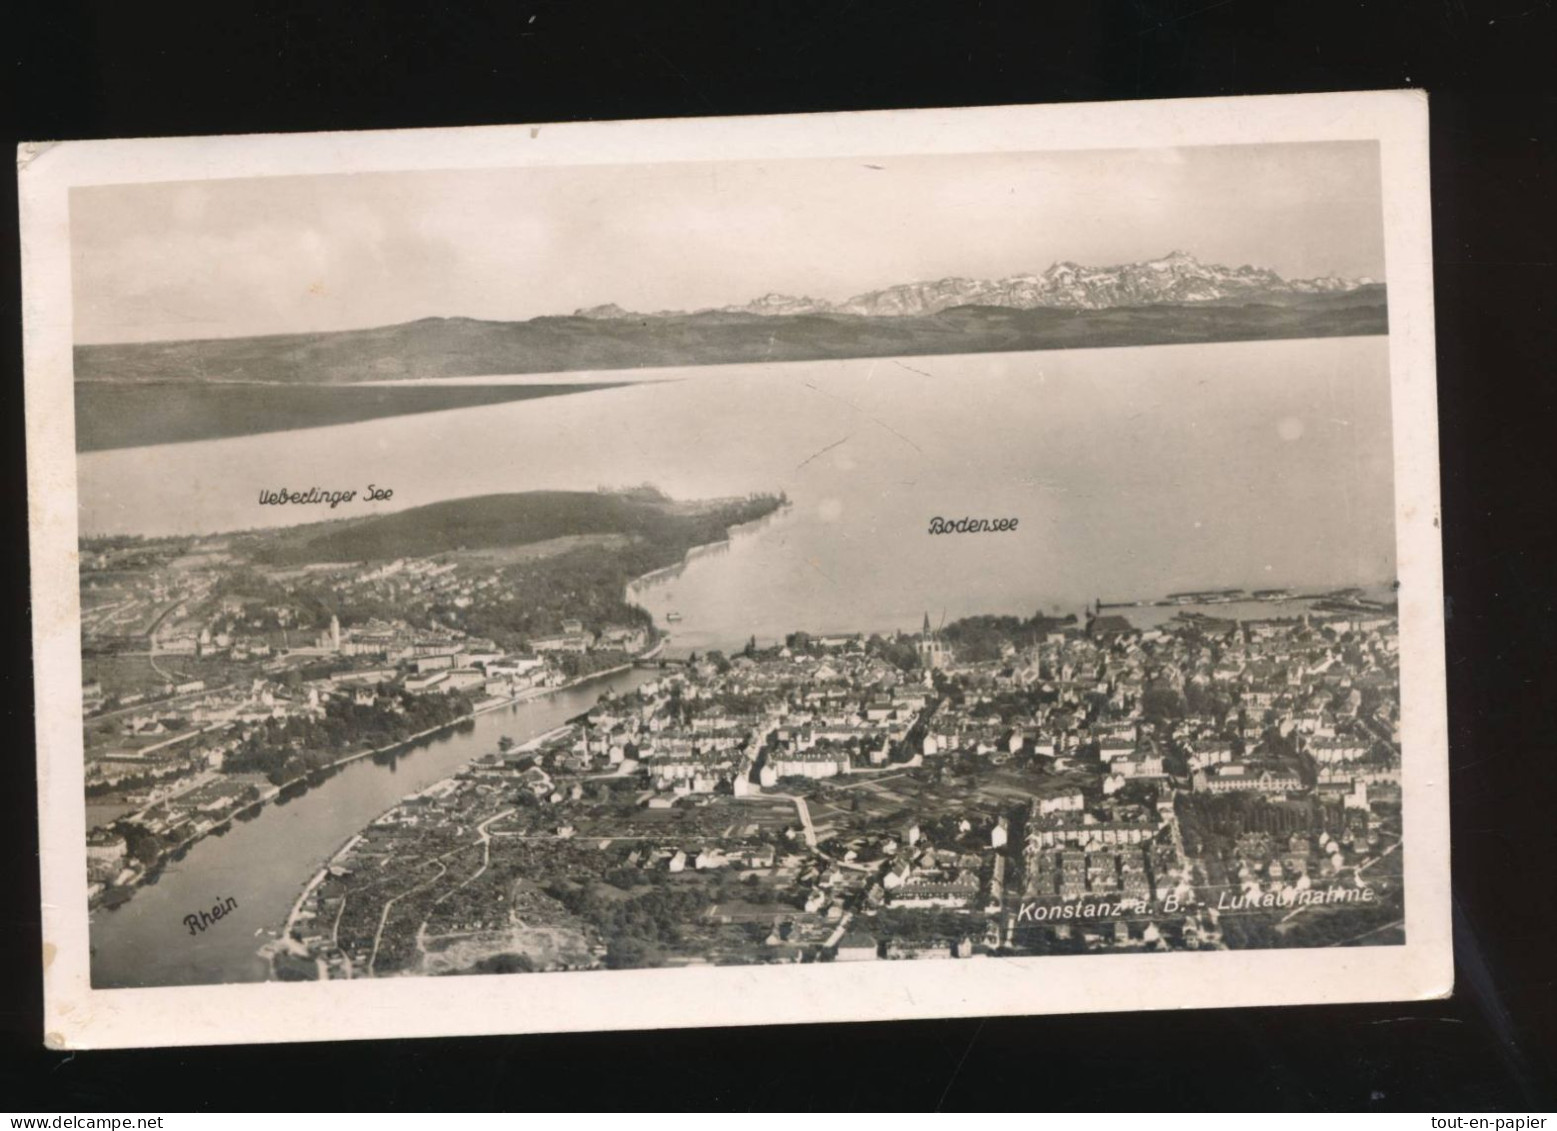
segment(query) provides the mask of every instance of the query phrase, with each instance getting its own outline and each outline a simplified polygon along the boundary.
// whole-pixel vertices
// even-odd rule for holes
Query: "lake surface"
[[[78,382],[75,387],[76,443],[79,452],[129,448],[348,424],[384,417],[466,408],[540,397],[576,394],[610,386],[573,381],[503,385],[447,384],[437,388],[426,383],[335,385],[173,382]]]
[[[550,730],[591,707],[607,688],[622,692],[646,681],[655,673],[631,670],[484,714],[459,731],[414,743],[385,764],[368,758],[347,765],[329,779],[284,805],[267,805],[254,820],[234,822],[226,834],[197,841],[182,860],[170,864],[154,884],[141,888],[118,909],[95,909],[91,917],[92,983],[97,988],[206,984],[264,980],[269,968],[257,951],[279,929],[305,884],[348,839],[402,798],[451,775],[473,759],[495,751],[502,735],[522,742]],[[182,917],[232,897],[238,907],[204,933],[191,937]]]
[[[641,383],[565,396],[266,435],[89,453],[79,456],[81,523],[84,533],[202,533],[296,523],[303,508],[259,506],[259,490],[393,488],[391,503],[357,503],[305,516],[342,518],[485,493],[654,483],[679,499],[785,490],[794,505],[644,599],[657,613],[679,612],[678,638],[774,637],[791,630],[917,627],[924,613],[1075,611],[1088,599],[1129,600],[1192,589],[1341,586],[1389,580],[1395,575],[1387,338],[1357,338],[707,367],[633,373]],[[929,535],[936,517],[1017,518],[1014,533]]]

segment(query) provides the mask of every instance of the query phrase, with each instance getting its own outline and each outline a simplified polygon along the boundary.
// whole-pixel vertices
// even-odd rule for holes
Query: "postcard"
[[[1418,999],[1450,992],[1449,857],[1426,96],[1377,93],[328,134],[36,143],[19,151],[47,1027],[50,1047],[89,1048]]]

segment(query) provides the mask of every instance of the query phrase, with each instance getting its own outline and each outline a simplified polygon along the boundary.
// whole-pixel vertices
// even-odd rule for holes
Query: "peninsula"
[[[782,495],[681,502],[648,487],[612,491],[523,493],[454,500],[384,516],[311,523],[281,530],[195,538],[85,540],[81,550],[86,774],[91,900],[117,904],[199,840],[255,816],[270,801],[290,801],[355,759],[384,755],[508,703],[597,677],[655,652],[660,635],[647,613],[625,600],[632,578],[677,564],[688,551],[782,507]]]

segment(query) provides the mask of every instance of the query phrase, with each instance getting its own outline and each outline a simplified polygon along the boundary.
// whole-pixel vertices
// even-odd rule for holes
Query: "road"
[[[838,785],[832,785],[833,789],[840,792],[877,784],[906,775],[906,764],[896,764],[892,766],[868,769],[851,769],[850,776],[869,774],[889,774],[889,777],[874,777],[859,781],[854,781]]]
[[[853,918],[853,912],[848,912],[843,915],[834,931],[823,944],[824,948],[835,948],[846,933],[849,925]]]
[[[1405,920],[1401,918],[1385,925],[1368,930],[1349,938],[1328,944],[1329,947],[1336,947],[1345,946],[1359,941],[1370,936],[1384,931],[1403,927]]]
[[[438,875],[387,900],[383,907],[379,924],[374,937],[373,946],[366,967],[368,977],[373,976],[377,954],[379,950],[383,932],[393,905],[404,896],[413,894],[435,883],[447,874],[448,869],[441,861],[435,861],[439,871]]]
[[[806,800],[797,795],[774,793],[765,796],[789,800],[795,804],[804,832],[805,842],[809,848],[815,849],[817,845],[817,838]]]
[[[1402,841],[1398,841],[1392,845],[1377,856],[1362,863],[1356,869],[1356,876],[1361,877],[1364,871],[1379,863],[1386,857],[1398,850],[1401,846]]]
[[[478,879],[489,868],[492,834],[488,832],[489,826],[515,812],[515,808],[509,808],[486,819],[477,826],[478,842],[483,847],[483,861],[479,868],[466,879],[456,886],[437,898],[418,927],[416,941],[418,951],[425,960],[426,952],[425,944],[427,923],[434,909],[449,898]],[[378,945],[375,939],[375,953]]]
[[[350,980],[353,976],[353,966],[350,956],[339,946],[339,929],[348,897],[343,896],[340,901],[335,919],[333,923],[331,935],[333,944],[336,950],[342,956],[345,980]]]

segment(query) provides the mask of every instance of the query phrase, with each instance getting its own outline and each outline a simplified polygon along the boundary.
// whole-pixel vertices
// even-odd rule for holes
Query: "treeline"
[[[1011,616],[983,615],[959,619],[944,626],[938,635],[954,649],[958,659],[967,662],[998,660],[1006,643],[1018,649],[1029,648],[1041,642],[1049,633],[1076,626],[1076,617],[1072,614],[1062,618],[1039,613],[1030,618]]]
[[[1184,686],[1183,693],[1187,710],[1192,715],[1223,717],[1230,711],[1233,705],[1233,699],[1229,694],[1216,690],[1210,685],[1190,680]]]
[[[472,712],[471,700],[459,692],[426,695],[400,694],[398,712],[382,699],[369,706],[341,699],[329,700],[323,718],[301,717],[267,720],[246,734],[237,749],[225,755],[222,769],[234,773],[263,773],[275,785],[322,766],[354,751],[391,745],[430,729],[447,725]]]
[[[516,546],[571,536],[617,534],[683,548],[724,538],[729,527],[760,518],[784,505],[783,495],[756,495],[702,507],[662,502],[639,491],[628,493],[540,491],[450,500],[362,521],[313,524],[274,535],[254,551],[255,560],[275,565],[383,560],[405,557],[425,557],[458,550]]]
[[[879,635],[872,635],[867,642],[867,650],[906,673],[912,673],[920,670],[921,664],[917,650],[912,640],[903,638],[884,637]]]
[[[720,709],[733,716],[752,716],[761,714],[768,707],[768,696],[755,692],[738,692],[723,690],[708,699],[700,699],[691,704],[694,715],[706,709]]]
[[[1174,804],[1187,854],[1196,855],[1228,847],[1233,839],[1243,834],[1256,832],[1279,835],[1306,834],[1327,830],[1332,820],[1332,811],[1315,799],[1275,802],[1259,794],[1237,792],[1220,795],[1179,793]]]
[[[608,650],[593,650],[585,653],[565,653],[555,657],[557,665],[568,678],[576,678],[610,670],[631,662],[632,657],[627,652]]]
[[[1188,710],[1186,695],[1177,688],[1164,684],[1147,687],[1141,694],[1140,703],[1142,714],[1145,719],[1152,721],[1164,721],[1184,718]]]
[[[145,866],[155,864],[169,845],[169,841],[138,823],[126,819],[115,823],[113,828],[125,838],[128,856]]]
[[[656,886],[626,899],[599,895],[593,886],[576,887],[557,884],[545,890],[572,914],[592,926],[608,944],[607,965],[616,968],[657,965],[663,958],[663,950],[678,945],[686,937],[682,926],[700,916],[712,903],[711,896],[699,888],[676,888]]]
[[[577,619],[592,633],[611,626],[651,628],[653,619],[648,612],[626,601],[625,588],[633,578],[681,560],[685,547],[634,543],[619,547],[587,546],[535,562],[506,568],[499,590],[503,600],[488,597],[458,614],[466,631],[513,649],[529,638],[559,634],[565,620]]]

